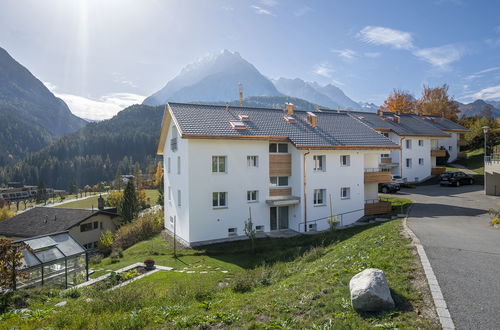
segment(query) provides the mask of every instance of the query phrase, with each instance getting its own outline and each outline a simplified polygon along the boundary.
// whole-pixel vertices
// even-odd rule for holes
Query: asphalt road
[[[488,222],[490,217],[487,211],[491,208],[500,208],[500,197],[484,195],[482,186],[441,187],[436,186],[421,186],[415,189],[402,189],[399,195],[414,201],[408,220],[408,225],[418,237],[423,245],[442,291],[451,315],[457,329],[500,329],[500,229],[493,229]]]

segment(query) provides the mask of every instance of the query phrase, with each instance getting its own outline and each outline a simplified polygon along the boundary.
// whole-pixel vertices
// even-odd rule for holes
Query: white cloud
[[[250,7],[255,10],[256,13],[260,15],[266,15],[275,16],[272,12],[267,9],[254,5],[251,5]]]
[[[129,93],[114,93],[103,96],[96,100],[72,94],[56,93],[55,95],[65,101],[72,113],[81,118],[92,120],[100,120],[109,119],[125,108],[133,104],[141,104],[145,97],[140,95]]]
[[[321,76],[328,78],[330,78],[333,76],[331,75],[334,71],[328,63],[322,63],[317,65],[316,65],[313,70],[314,73]]]
[[[446,68],[450,64],[460,59],[462,55],[460,49],[453,45],[447,45],[443,46],[431,48],[418,49],[413,52],[414,55],[428,62],[437,67],[442,68]]]
[[[495,85],[497,86],[494,86],[482,89],[474,93],[467,95],[463,97],[469,99],[486,99],[484,100],[493,99],[499,99],[500,97],[500,85]]]
[[[278,1],[276,0],[259,0],[260,3],[264,5],[269,7],[273,7],[277,5],[278,3]]]
[[[49,82],[43,82],[43,83],[45,86],[46,87],[52,92],[55,93],[53,92],[57,89],[56,85],[53,84]]]
[[[386,45],[391,46],[398,49],[413,49],[413,44],[412,37],[410,33],[393,29],[383,27],[375,26],[367,26],[359,32],[358,37],[365,42],[377,45]]]
[[[491,67],[477,72],[469,75],[465,77],[465,79],[470,80],[476,79],[484,76],[484,74],[495,71],[500,70],[500,67]]]
[[[340,57],[346,60],[352,60],[356,57],[358,56],[357,52],[353,50],[350,49],[336,50],[333,49],[332,52],[336,53]]]
[[[366,52],[365,51],[364,56],[371,58],[375,58],[380,56],[382,54],[379,52]]]
[[[496,33],[500,33],[500,25],[497,25],[495,28]]]
[[[494,48],[499,47],[500,45],[500,38],[498,39],[486,39],[485,42],[490,46]]]

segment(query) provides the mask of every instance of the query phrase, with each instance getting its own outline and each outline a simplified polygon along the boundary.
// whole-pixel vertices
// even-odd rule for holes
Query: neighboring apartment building
[[[445,168],[436,166],[436,157],[446,157],[446,151],[440,145],[440,140],[449,139],[450,135],[438,128],[428,120],[421,116],[410,114],[398,114],[380,111],[377,113],[355,112],[348,112],[348,114],[369,126],[387,137],[401,148],[400,150],[394,150],[381,156],[381,162],[385,167],[390,169],[393,175],[399,175],[407,182],[421,182],[433,175],[438,175],[445,172]]]
[[[35,207],[9,219],[0,222],[0,237],[4,237],[15,240],[22,240],[28,238],[57,233],[66,231],[80,244],[89,250],[97,248],[97,244],[102,232],[108,230],[114,232],[119,225],[118,216],[116,209],[108,210],[96,210],[74,209],[47,207]]]
[[[421,116],[421,118],[440,130],[449,135],[449,137],[442,139],[437,140],[437,148],[443,148],[448,151],[449,157],[448,162],[451,163],[460,158],[464,158],[466,157],[464,153],[460,151],[460,148],[466,145],[463,135],[468,131],[468,129],[450,120],[443,117],[437,116]]]
[[[164,115],[158,153],[164,157],[165,183],[165,227],[186,244],[193,246],[244,236],[244,223],[250,216],[257,232],[266,232],[289,229],[296,231],[323,230],[328,228],[327,218],[333,213],[338,215],[342,225],[351,224],[365,215],[386,212],[388,204],[378,201],[378,183],[390,181],[390,173],[379,168],[380,156],[399,149],[398,145],[346,113],[295,111],[292,104],[287,104],[286,110],[187,104],[168,103]]]
[[[485,157],[485,176],[484,180],[485,186],[485,195],[500,196],[500,154],[492,154]]]

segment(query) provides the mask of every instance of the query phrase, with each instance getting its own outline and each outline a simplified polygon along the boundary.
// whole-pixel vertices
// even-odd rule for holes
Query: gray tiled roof
[[[399,135],[427,135],[448,137],[449,135],[430,123],[430,122],[417,115],[409,114],[399,114],[400,123],[397,123],[389,119],[397,116],[393,113],[384,112],[384,116],[380,116],[376,113],[359,112],[351,111],[348,112],[351,116],[359,119],[374,129],[388,129]]]
[[[116,214],[104,211],[96,210],[73,209],[46,207],[36,207],[9,219],[0,222],[0,235],[11,237],[31,237],[49,234],[68,230],[94,214],[100,213],[109,214],[113,216],[117,216]]]
[[[422,118],[435,127],[445,131],[448,130],[457,130],[468,131],[468,129],[448,119],[438,116],[424,116],[420,117]]]
[[[256,136],[287,137],[295,146],[338,147],[398,147],[392,141],[368,127],[360,121],[344,113],[330,112],[313,112],[317,117],[317,127],[315,128],[308,124],[306,111],[296,110],[294,117],[297,122],[291,123],[284,121],[285,110],[276,109],[252,108],[244,107],[231,107],[208,105],[173,103],[169,103],[169,107],[180,129],[180,133],[184,135],[211,135],[234,136],[245,136],[249,137]],[[244,122],[248,129],[233,129],[229,122],[237,119],[240,114],[248,115],[250,120]]]

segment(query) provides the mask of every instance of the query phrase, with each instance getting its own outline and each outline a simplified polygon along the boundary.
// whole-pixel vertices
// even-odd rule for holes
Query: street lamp
[[[484,137],[484,156],[486,160],[487,154],[487,135],[489,128],[489,126],[483,126],[482,129],[483,129]]]

